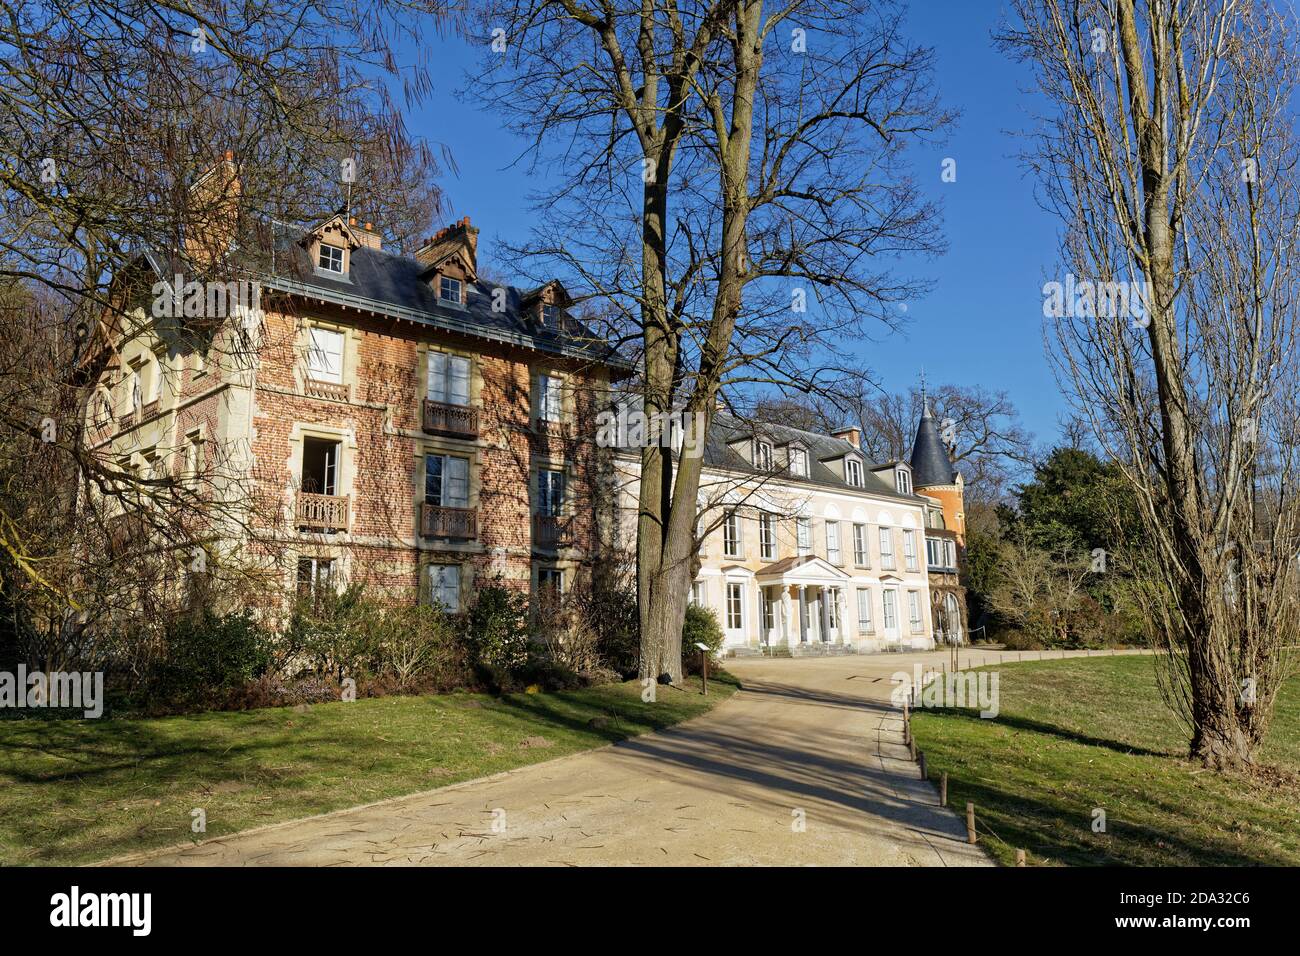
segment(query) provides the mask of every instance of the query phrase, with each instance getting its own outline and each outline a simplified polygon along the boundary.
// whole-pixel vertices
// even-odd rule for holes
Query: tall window
[[[804,477],[808,476],[808,462],[807,453],[804,449],[792,447],[789,450],[790,470],[792,475]]]
[[[727,583],[727,604],[726,608],[727,628],[733,630],[741,630],[743,625],[743,615],[742,611],[743,601],[743,586],[738,583]]]
[[[942,566],[942,556],[943,548],[941,539],[927,538],[926,541],[927,565],[932,568],[937,568]]]
[[[756,443],[755,464],[757,468],[764,470],[769,470],[772,468],[773,450],[771,443],[760,441]]]
[[[910,571],[918,571],[917,551],[916,547],[915,532],[910,530],[904,530],[903,535],[904,554],[906,569]]]
[[[908,602],[910,625],[912,632],[917,633],[923,631],[923,626],[921,613],[920,598],[919,592],[914,590],[908,590]]]
[[[867,526],[863,524],[853,524],[853,531],[854,558],[856,566],[869,567],[869,556],[867,540]]]
[[[766,513],[760,513],[759,519],[760,555],[763,560],[773,560],[776,554],[775,531],[775,521],[773,515]]]
[[[460,612],[461,569],[459,565],[429,564],[428,569],[430,603],[441,606],[445,610],[451,613]]]
[[[463,508],[468,506],[468,483],[469,459],[448,455],[428,454],[426,458],[425,497],[426,503],[434,506]]]
[[[882,569],[891,570],[895,568],[895,560],[892,528],[882,527],[879,530],[879,540]]]
[[[857,458],[848,458],[846,461],[846,471],[848,483],[852,486],[859,487],[863,487],[863,471],[862,464]]]
[[[563,569],[544,567],[538,569],[537,577],[538,585],[538,595],[545,602],[556,602],[563,593]]]
[[[830,562],[837,565],[841,563],[840,532],[839,523],[834,521],[826,521],[827,558]]]
[[[462,304],[462,283],[458,280],[444,276],[441,276],[439,284],[439,299],[443,301],[458,304]]]
[[[741,545],[740,519],[736,511],[732,510],[727,513],[724,519],[724,555],[730,557],[738,557],[742,556]]]
[[[692,584],[690,602],[701,607],[706,606],[706,586],[704,581],[697,581]]]
[[[945,566],[949,568],[957,568],[956,546],[955,542],[951,540],[944,541],[945,549],[945,553],[946,561]]]
[[[298,559],[297,570],[297,592],[300,597],[317,598],[330,584],[333,563],[331,559],[303,556]]]
[[[892,589],[886,589],[882,592],[883,620],[884,628],[888,631],[894,630],[897,626],[896,590]]]
[[[469,403],[470,362],[468,358],[430,351],[427,357],[427,398],[433,401],[463,406]]]
[[[911,485],[911,477],[909,472],[900,466],[896,471],[896,487],[898,491],[903,494],[910,494],[912,490]]]
[[[543,374],[538,376],[538,414],[542,421],[559,423],[562,419],[562,394],[561,390],[562,380],[554,376]]]
[[[799,556],[803,556],[808,555],[811,551],[811,523],[810,519],[804,518],[797,518],[796,523],[797,551]]]
[[[333,273],[340,274],[344,273],[344,250],[339,247],[322,243],[319,247],[318,265],[320,270]]]
[[[132,367],[129,398],[130,402],[129,411],[138,415],[141,411],[144,403],[143,396],[143,366],[138,365]]]
[[[859,630],[866,632],[871,632],[875,629],[873,623],[870,588],[858,588],[857,593],[857,607]]]
[[[565,486],[565,476],[562,471],[544,469],[538,471],[538,514],[551,517],[557,517],[562,514]]]
[[[343,358],[344,336],[342,332],[312,326],[309,330],[309,347],[307,359],[308,376],[313,380],[338,384],[343,382]]]
[[[185,469],[188,476],[197,476],[201,474],[205,467],[204,445],[201,431],[195,430],[187,434]]]

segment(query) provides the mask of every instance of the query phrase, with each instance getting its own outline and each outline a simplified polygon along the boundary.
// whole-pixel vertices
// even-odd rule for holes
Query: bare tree
[[[567,278],[578,295],[603,301],[640,360],[642,405],[648,414],[685,412],[709,423],[719,398],[762,383],[817,388],[837,372],[821,360],[830,341],[854,334],[866,319],[892,321],[888,303],[918,295],[922,284],[893,274],[882,260],[904,252],[937,253],[936,214],[908,180],[902,147],[943,127],[948,119],[929,88],[932,54],[906,41],[895,4],[804,0],[775,7],[758,0],[621,4],[610,0],[538,0],[491,7],[482,23],[503,33],[482,78],[492,99],[520,124],[535,160],[562,158],[566,175],[542,205],[544,225],[527,251]],[[637,550],[643,677],[681,678],[680,636],[692,573],[701,461],[655,445],[642,452]]]
[[[1168,652],[1162,668],[1165,692],[1188,722],[1191,754],[1215,768],[1251,763],[1285,673],[1283,645],[1294,636],[1297,622],[1296,394],[1297,223],[1300,215],[1292,100],[1297,78],[1294,17],[1263,0],[1023,0],[1013,5],[1018,22],[1004,28],[1002,44],[1031,65],[1048,107],[1026,161],[1044,182],[1046,201],[1064,222],[1064,283],[1046,287],[1049,352],[1064,383],[1106,453],[1120,462],[1139,497],[1154,573],[1148,592],[1152,638]],[[1078,294],[1061,297],[1063,284]]]

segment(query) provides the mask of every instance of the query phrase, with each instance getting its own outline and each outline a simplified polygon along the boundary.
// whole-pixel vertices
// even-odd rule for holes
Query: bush
[[[204,610],[173,620],[165,630],[161,654],[153,666],[147,686],[150,707],[188,705],[218,699],[233,690],[260,678],[266,673],[272,659],[269,638],[247,610],[223,615]]]
[[[709,648],[708,655],[710,659],[717,659],[725,638],[723,631],[713,610],[690,602],[687,607],[682,634],[682,646],[683,670],[690,675],[699,671],[700,651],[696,644],[704,644]]]
[[[303,663],[316,674],[340,681],[348,677],[358,679],[373,673],[375,649],[372,631],[376,609],[367,599],[363,585],[350,585],[339,593],[326,587],[310,597],[301,597],[296,601],[282,643],[278,648],[277,669],[288,673],[297,670]]]
[[[499,684],[509,672],[522,666],[528,658],[529,638],[527,597],[519,591],[505,586],[499,582],[479,588],[474,602],[465,617],[463,632],[465,642],[471,656],[471,663],[483,669],[491,684]]]
[[[449,690],[469,684],[473,679],[468,650],[460,638],[454,621],[438,608],[425,605],[381,609],[369,616],[370,642],[373,670],[380,677],[390,679],[398,690]]]

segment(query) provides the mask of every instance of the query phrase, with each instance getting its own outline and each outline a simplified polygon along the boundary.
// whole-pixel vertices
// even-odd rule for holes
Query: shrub
[[[303,662],[315,673],[340,681],[347,677],[359,678],[372,673],[375,649],[372,631],[376,610],[367,599],[363,585],[350,585],[340,592],[325,588],[310,597],[300,597],[295,603],[283,641],[278,650],[277,669],[287,672],[296,671]]]
[[[370,616],[371,648],[373,652],[373,669],[378,675],[392,679],[398,689],[406,690],[427,689],[448,690],[471,683],[473,678],[467,648],[460,638],[454,621],[438,608],[426,605],[385,608]]]
[[[696,644],[707,645],[709,658],[714,660],[718,657],[724,641],[724,633],[713,610],[690,602],[687,607],[682,634],[682,646],[683,668],[686,673],[696,673],[699,669],[700,651]]]
[[[222,615],[204,610],[171,621],[164,632],[162,653],[153,666],[147,686],[150,707],[186,705],[217,699],[229,692],[263,676],[271,663],[270,640],[248,610]]]
[[[491,683],[501,683],[504,676],[525,663],[528,657],[529,637],[527,597],[519,591],[505,586],[498,582],[478,588],[475,601],[465,616],[463,628],[463,635],[473,663],[485,669]]]

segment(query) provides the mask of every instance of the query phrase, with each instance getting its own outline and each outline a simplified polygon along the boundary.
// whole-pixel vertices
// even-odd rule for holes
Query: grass
[[[255,827],[430,789],[586,750],[666,727],[702,713],[731,695],[737,683],[723,672],[710,681],[709,697],[700,696],[698,677],[681,689],[659,686],[656,704],[642,703],[639,682],[598,686],[570,692],[493,697],[474,694],[382,698],[314,705],[307,709],[281,708],[150,719],[0,721],[0,864],[79,864],[196,839],[208,839]],[[191,834],[192,809],[205,810],[207,830],[201,837]]]
[[[972,711],[920,711],[913,718],[913,733],[926,758],[932,779],[949,772],[949,804],[962,813],[968,800],[976,803],[980,838],[1003,864],[1014,862],[1015,848],[1025,848],[1030,864],[1089,865],[1300,865],[1300,679],[1290,681],[1278,699],[1269,736],[1257,759],[1273,771],[1248,775],[1218,775],[1186,759],[1187,740],[1157,690],[1152,657],[1116,657],[1001,665],[1000,670],[1000,714],[986,721]],[[1106,833],[1092,832],[1094,808],[1106,811]]]

